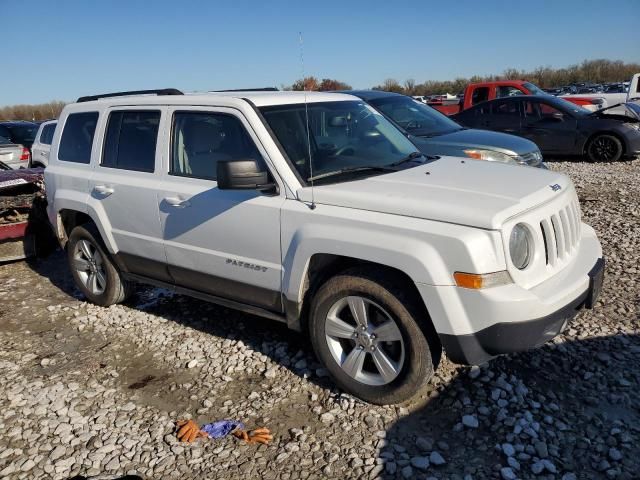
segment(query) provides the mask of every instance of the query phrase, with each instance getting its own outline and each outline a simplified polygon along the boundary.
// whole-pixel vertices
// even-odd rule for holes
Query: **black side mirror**
[[[551,118],[556,121],[560,121],[558,122],[564,121],[564,114],[560,112],[554,112],[553,114],[552,112]]]
[[[275,189],[277,185],[269,180],[269,173],[260,169],[257,161],[252,159],[246,160],[219,161],[217,164],[217,185],[220,190],[257,190],[262,191]]]

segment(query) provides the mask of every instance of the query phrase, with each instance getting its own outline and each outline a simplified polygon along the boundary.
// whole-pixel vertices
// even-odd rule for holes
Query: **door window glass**
[[[478,87],[473,90],[472,97],[472,104],[474,105],[481,102],[488,100],[489,96],[489,88],[487,87]]]
[[[90,162],[93,139],[98,118],[98,112],[84,112],[82,113],[70,114],[67,118],[60,142],[58,157],[61,161],[89,164]]]
[[[518,116],[518,103],[513,101],[501,101],[493,104],[492,113],[495,115],[513,115]]]
[[[535,121],[546,120],[554,118],[562,118],[563,112],[551,105],[538,102],[526,101],[524,104],[525,117],[530,121]]]
[[[157,138],[160,115],[160,111],[128,111],[115,111],[110,114],[105,139],[105,144],[101,166],[106,167],[152,173],[154,169]]]
[[[175,112],[173,121],[172,148],[170,174],[210,180],[216,180],[217,162],[222,161],[252,159],[262,163],[262,158],[255,144],[239,119],[233,115],[203,112]]]
[[[509,97],[523,95],[523,92],[517,88],[513,86],[498,86],[496,95],[498,98],[505,97]]]

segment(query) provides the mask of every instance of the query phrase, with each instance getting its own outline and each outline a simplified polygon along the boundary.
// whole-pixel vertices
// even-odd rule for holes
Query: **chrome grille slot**
[[[559,259],[564,259],[566,251],[565,248],[565,239],[563,229],[561,223],[560,218],[557,214],[551,215],[551,220],[554,231],[555,238],[557,247],[557,255]]]
[[[541,220],[540,225],[542,235],[544,243],[546,264],[550,266],[554,266],[560,261],[565,259],[571,255],[573,250],[577,248],[581,234],[581,225],[579,205],[575,199],[566,206],[550,216]]]

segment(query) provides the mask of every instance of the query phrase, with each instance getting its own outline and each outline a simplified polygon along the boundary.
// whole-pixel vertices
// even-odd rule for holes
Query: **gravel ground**
[[[570,174],[578,187],[585,221],[597,229],[608,261],[604,290],[596,310],[581,313],[563,336],[537,350],[494,360],[478,368],[458,367],[444,359],[436,377],[422,398],[402,407],[378,407],[365,404],[335,389],[311,353],[307,340],[280,325],[159,289],[143,288],[126,304],[103,309],[83,302],[70,280],[61,252],[43,260],[0,265],[0,479],[66,478],[76,475],[136,473],[146,479],[231,478],[351,478],[550,479],[640,479],[640,328],[638,275],[640,252],[640,159],[630,163],[600,164],[557,162],[550,167]],[[231,438],[181,445],[174,436],[174,420],[190,417],[202,423],[227,418],[243,420],[248,427],[267,426],[276,433],[269,446],[246,446]]]

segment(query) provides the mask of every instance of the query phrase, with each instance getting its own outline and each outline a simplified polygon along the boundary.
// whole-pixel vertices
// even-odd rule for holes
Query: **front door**
[[[573,154],[576,141],[577,131],[577,122],[575,118],[551,105],[539,101],[531,100],[523,100],[523,116],[522,135],[537,144],[540,149],[543,153],[558,154]]]
[[[176,285],[213,295],[281,312],[281,289],[280,210],[284,200],[284,194],[264,193],[252,190],[218,190],[216,180],[217,161],[225,160],[256,159],[266,167],[266,154],[245,119],[233,108],[178,107],[168,109],[171,121],[168,166],[157,200],[169,271]]]

